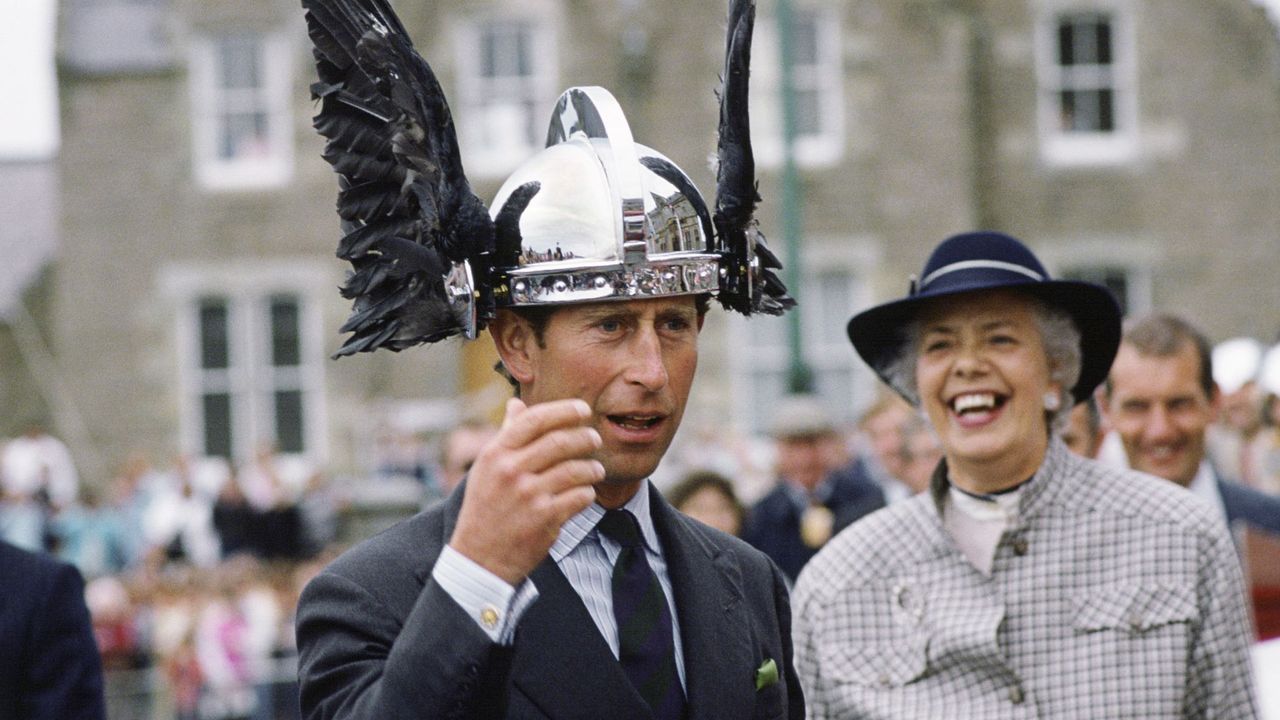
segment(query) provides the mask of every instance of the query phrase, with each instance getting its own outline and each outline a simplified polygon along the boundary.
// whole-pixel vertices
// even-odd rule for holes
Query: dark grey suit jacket
[[[513,647],[496,646],[431,577],[435,561],[452,532],[463,499],[461,487],[444,502],[355,547],[332,564],[305,588],[297,614],[302,714],[306,719],[490,718],[614,720],[640,720],[651,717],[569,582],[549,557],[531,575],[540,595],[520,621]],[[781,573],[765,556],[744,543],[681,515],[650,487],[653,519],[660,537],[675,594],[686,671],[689,720],[803,719],[804,703],[792,662],[789,601]],[[778,682],[756,690],[757,670],[770,658],[777,665]]]
[[[101,720],[105,718],[104,687],[101,662],[84,596],[84,583],[75,567],[42,553],[28,552],[0,540],[0,720]]]

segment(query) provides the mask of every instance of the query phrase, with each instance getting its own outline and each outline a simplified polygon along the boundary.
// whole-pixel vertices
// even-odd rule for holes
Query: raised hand
[[[576,399],[551,401],[530,406],[515,398],[508,401],[502,426],[495,438],[480,452],[467,477],[465,494],[457,523],[449,544],[457,551],[514,586],[519,584],[546,556],[563,524],[595,500],[594,484],[604,479],[604,466],[590,456],[602,445],[599,433],[585,424],[592,412],[586,402]]]

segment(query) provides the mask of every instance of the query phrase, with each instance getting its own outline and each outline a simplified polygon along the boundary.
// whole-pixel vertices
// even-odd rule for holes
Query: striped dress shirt
[[[595,528],[606,510],[595,502],[565,523],[548,553],[580,598],[615,657],[619,655],[618,632],[613,614],[612,577],[613,566],[621,552],[621,546],[600,534]],[[538,597],[534,582],[528,578],[516,589],[446,545],[433,569],[433,578],[497,642],[510,645],[522,614]],[[686,683],[678,616],[668,570],[650,511],[649,487],[647,480],[623,507],[637,517],[645,543],[646,558],[662,587],[672,616],[675,658],[682,686]]]

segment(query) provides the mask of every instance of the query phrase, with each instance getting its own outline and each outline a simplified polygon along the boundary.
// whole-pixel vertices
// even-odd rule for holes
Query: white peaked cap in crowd
[[[1258,377],[1259,383],[1264,392],[1280,395],[1280,342],[1268,349],[1262,360]]]
[[[1213,348],[1211,356],[1214,380],[1222,392],[1227,394],[1234,393],[1250,381],[1257,379],[1262,360],[1263,346],[1259,341],[1248,337],[1238,337],[1224,341]]]

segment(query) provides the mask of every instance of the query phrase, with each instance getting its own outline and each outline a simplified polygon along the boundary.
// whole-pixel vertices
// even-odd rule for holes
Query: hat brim
[[[998,286],[919,295],[879,305],[855,315],[847,324],[847,333],[856,351],[882,380],[910,402],[917,402],[892,383],[884,371],[907,350],[904,330],[925,304],[935,300],[999,290],[1013,290],[1026,293],[1064,311],[1073,319],[1081,335],[1081,373],[1070,393],[1076,403],[1084,401],[1106,378],[1121,340],[1121,312],[1112,294],[1102,286],[1080,281],[1050,280],[1003,284]]]

